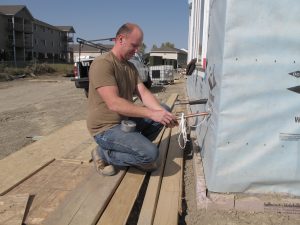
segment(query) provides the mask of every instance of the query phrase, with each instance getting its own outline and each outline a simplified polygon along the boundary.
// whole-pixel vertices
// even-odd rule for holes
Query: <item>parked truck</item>
[[[74,81],[76,88],[82,88],[88,98],[89,80],[89,69],[92,63],[96,56],[87,56],[81,57],[81,48],[85,45],[99,49],[99,55],[108,52],[110,48],[103,44],[98,42],[105,41],[114,41],[114,38],[109,38],[93,40],[85,40],[81,38],[76,39],[79,45],[79,55],[78,60],[75,61],[74,66],[74,77],[70,81]],[[141,56],[137,53],[128,61],[132,62],[137,69],[139,74],[140,79],[141,79],[145,86],[150,90],[152,83],[150,76],[148,66],[144,62]]]

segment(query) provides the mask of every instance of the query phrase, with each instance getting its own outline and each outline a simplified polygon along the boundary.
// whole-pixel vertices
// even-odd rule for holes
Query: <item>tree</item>
[[[161,48],[170,47],[171,48],[175,48],[174,44],[170,42],[164,42],[166,43],[162,43],[160,47]],[[152,49],[153,50],[158,49],[157,45],[155,44],[153,44]]]
[[[161,44],[161,48],[168,47],[174,48],[174,44],[170,42],[166,42]]]
[[[147,47],[145,43],[142,43],[142,46],[140,46],[139,51],[139,53],[143,54],[141,55],[145,54],[145,50]]]
[[[152,49],[153,51],[153,49],[157,49],[158,48],[156,44],[153,44]]]

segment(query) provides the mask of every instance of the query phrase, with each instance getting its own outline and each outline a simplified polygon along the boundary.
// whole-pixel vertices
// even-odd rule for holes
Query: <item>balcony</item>
[[[74,42],[74,41],[73,37],[68,37],[67,40],[69,42]]]
[[[32,24],[24,24],[24,32],[27,33],[33,33],[32,28]]]
[[[31,41],[25,41],[25,48],[28,49],[32,49],[33,47],[33,45]]]
[[[33,45],[31,41],[29,40],[25,40],[25,44],[24,41],[24,40],[20,38],[17,38],[15,41],[15,47],[17,48],[21,48],[32,49],[33,47]],[[9,46],[13,46],[13,40],[10,40],[8,44]]]
[[[34,33],[32,31],[32,24],[24,24],[24,26],[23,28],[23,24],[19,23],[15,23],[14,26],[14,30],[17,32]],[[9,31],[13,31],[13,23],[9,23],[7,27],[8,32]]]
[[[62,37],[61,41],[62,40],[64,42],[74,42],[74,41],[73,37],[69,37],[66,36]]]
[[[23,39],[18,38],[16,39],[15,40],[15,47],[22,48],[24,47],[24,44]]]
[[[23,32],[23,24],[17,23],[15,23],[14,26],[14,30],[16,31]],[[11,27],[13,27],[12,24]]]

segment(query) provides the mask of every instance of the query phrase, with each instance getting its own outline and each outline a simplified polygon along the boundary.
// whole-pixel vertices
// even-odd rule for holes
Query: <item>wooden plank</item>
[[[97,145],[95,141],[91,138],[85,141],[84,141],[74,148],[72,149],[66,154],[60,158],[58,158],[56,159],[63,160],[64,160],[72,162],[84,163],[88,163],[92,161],[91,155],[91,151],[95,148],[97,147]]]
[[[169,140],[171,131],[172,130],[168,128],[165,132],[163,136],[162,141],[159,147],[160,157],[159,155],[159,160],[160,164],[159,168],[151,173],[151,177],[150,177],[145,196],[139,217],[138,221],[138,225],[141,225],[152,224],[157,201],[161,184],[162,176],[163,174],[166,155],[169,145]]]
[[[27,146],[3,159],[0,162],[0,195],[3,195],[46,165],[53,161],[53,159],[61,157],[67,153],[70,149],[74,148],[79,145],[84,141],[91,138],[86,128],[86,121],[76,121],[68,125],[32,144]]]
[[[26,208],[27,203],[29,198],[29,194],[23,194],[21,195],[13,195],[1,196],[0,199],[0,224],[5,225],[22,225],[23,221],[23,219]]]
[[[78,164],[71,163],[62,161],[55,161],[16,187],[7,194],[19,194],[30,193],[30,203],[28,207],[28,213],[25,218],[25,222],[27,225],[32,224],[42,224],[46,217],[60,205],[71,191],[76,188],[83,179],[93,168],[90,166]]]
[[[181,194],[180,199],[178,203],[178,211],[181,216],[183,211],[182,207],[183,189],[184,172],[183,174],[184,168],[183,168],[184,166],[182,161],[182,166],[180,178],[180,182],[179,186],[180,188],[179,193]],[[185,114],[189,113],[189,111],[186,105],[182,105],[178,107],[177,107],[176,111],[180,111],[185,113]],[[187,135],[189,136],[191,132],[189,125],[189,119],[187,119]],[[186,89],[183,95],[185,96],[182,96],[186,99],[187,97],[186,92],[187,94]],[[182,158],[184,157],[182,154]]]
[[[172,94],[171,94],[167,101],[166,100],[165,104],[168,105],[172,110],[175,103],[176,99],[177,101],[178,94],[174,93]]]
[[[139,217],[138,224],[138,225],[142,225],[151,224],[153,223],[154,216],[158,198],[161,185],[161,182],[164,169],[165,160],[169,145],[169,139],[171,130],[169,128],[168,131],[163,139],[167,141],[163,142],[163,146],[160,145],[160,159],[159,159],[161,163],[160,167],[155,171],[152,172],[149,181],[147,189]],[[178,94],[172,94],[169,99],[166,105],[173,106],[178,96]]]
[[[171,137],[170,142],[164,173],[162,182],[160,192],[153,224],[158,225],[164,224],[165,225],[174,224],[172,225],[178,224],[178,212],[179,200],[181,203],[181,195],[180,191],[183,189],[180,186],[182,182],[180,181],[182,172],[183,158],[183,150],[179,146],[177,140],[178,127],[172,129]]]
[[[146,173],[132,167],[128,171],[125,176],[112,198],[108,205],[97,224],[98,225],[114,225],[125,224],[128,218],[135,201],[137,197]]]
[[[125,170],[121,170],[117,175],[113,176],[102,176],[96,172],[94,167],[92,171],[81,184],[74,191],[70,193],[62,204],[51,214],[48,217],[43,224],[46,225],[69,224],[95,224],[99,217],[101,213],[102,213],[115,190],[118,186],[126,172]]]

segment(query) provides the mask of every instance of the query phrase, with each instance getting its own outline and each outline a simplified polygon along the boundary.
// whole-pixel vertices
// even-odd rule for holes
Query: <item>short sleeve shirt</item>
[[[106,86],[117,86],[119,91],[119,96],[129,101],[133,102],[133,96],[136,90],[137,84],[141,82],[139,77],[138,72],[134,65],[128,61],[124,62],[115,57],[113,53],[111,52],[102,55],[97,57],[92,63],[90,67],[89,74],[89,85],[88,108],[87,127],[92,136],[102,132],[118,124],[120,124],[121,120],[127,118],[119,114],[108,109],[105,103],[97,91],[97,89]]]

